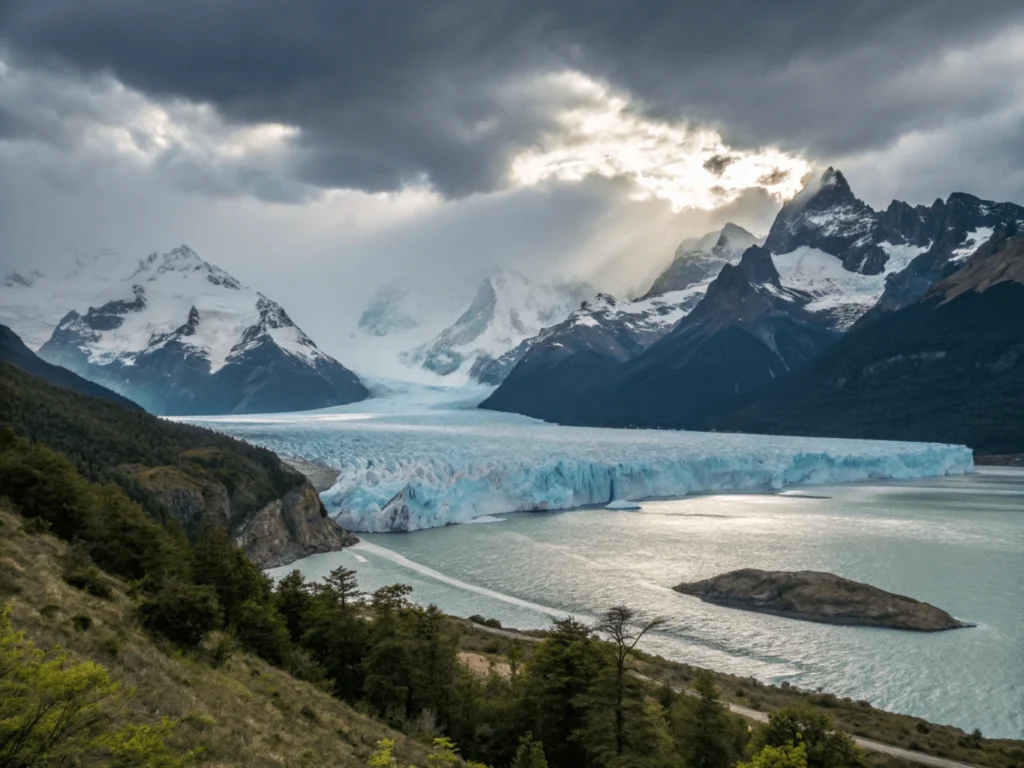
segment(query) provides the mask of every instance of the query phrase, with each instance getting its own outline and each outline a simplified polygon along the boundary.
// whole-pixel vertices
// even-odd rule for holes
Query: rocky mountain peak
[[[783,217],[788,213],[790,217],[796,212],[805,213],[845,207],[867,208],[867,206],[855,196],[844,174],[830,166],[818,179],[810,179],[798,194],[784,206],[779,216]]]
[[[722,228],[715,246],[717,248],[730,246],[747,247],[756,243],[758,238],[744,228],[731,222],[727,222]]]
[[[650,297],[688,289],[707,284],[716,277],[724,264],[736,264],[744,250],[751,246],[759,243],[759,239],[739,225],[727,222],[722,228],[699,237],[684,240],[677,249],[672,262],[655,280],[645,297]]]
[[[238,280],[222,269],[201,259],[197,253],[186,245],[181,245],[165,253],[155,252],[140,261],[136,270],[128,279],[144,279],[148,281],[155,281],[165,274],[172,273],[182,274],[197,273],[204,276],[206,281],[214,285],[233,290],[241,290],[242,286]]]
[[[752,246],[745,251],[739,263],[735,265],[728,264],[723,267],[717,278],[708,288],[706,299],[711,300],[720,294],[748,292],[756,287],[769,284],[777,287],[781,286],[779,273],[768,251],[760,246]]]
[[[809,183],[791,200],[785,204],[774,221],[764,245],[773,254],[789,253],[800,247],[809,247],[818,249],[842,259],[847,270],[875,274],[881,271],[887,256],[870,237],[878,227],[879,215],[869,206],[854,195],[847,181],[841,172],[830,167],[820,178]]]

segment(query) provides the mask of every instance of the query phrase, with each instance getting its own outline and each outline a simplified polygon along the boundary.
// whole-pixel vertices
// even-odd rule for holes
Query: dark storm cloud
[[[788,178],[790,174],[790,172],[786,170],[776,168],[771,172],[764,175],[758,179],[758,184],[769,186],[780,184]]]
[[[381,191],[425,181],[450,197],[503,186],[508,157],[555,129],[556,102],[516,92],[516,84],[534,75],[574,68],[629,92],[654,116],[715,124],[741,146],[776,144],[818,157],[859,153],[886,146],[905,133],[998,108],[1005,97],[1000,71],[936,84],[927,74],[944,50],[977,44],[1024,19],[1024,5],[1018,0],[875,0],[681,1],[567,0],[554,4],[532,0],[342,1],[196,0],[156,3],[121,0],[6,0],[0,6],[0,38],[9,50],[11,67],[71,66],[87,73],[105,72],[150,96],[212,103],[227,120],[241,123],[276,122],[301,128],[290,172],[295,183]]]

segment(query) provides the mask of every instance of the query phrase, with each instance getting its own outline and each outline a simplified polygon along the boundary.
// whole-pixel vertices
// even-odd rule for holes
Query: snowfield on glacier
[[[592,505],[711,492],[772,491],[791,486],[887,479],[904,480],[972,472],[972,453],[967,447],[935,444],[652,430],[630,430],[563,427],[512,414],[477,410],[473,406],[486,389],[392,388],[388,397],[319,411],[286,414],[188,419],[269,448],[283,456],[305,459],[339,471],[335,485],[320,496],[330,513],[347,529],[368,532],[409,531],[465,522],[481,516],[523,511],[561,510]]]

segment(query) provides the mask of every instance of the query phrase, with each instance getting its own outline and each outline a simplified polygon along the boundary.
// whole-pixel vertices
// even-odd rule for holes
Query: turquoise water
[[[433,602],[454,615],[482,614],[522,628],[546,626],[554,616],[569,614],[585,619],[612,605],[625,604],[669,621],[645,646],[667,657],[724,671],[868,700],[877,706],[1003,737],[1024,738],[1024,473],[1005,470],[923,481],[816,487],[774,495],[719,495],[644,503],[639,511],[584,510],[504,515],[494,522],[459,525],[407,534],[364,535],[362,544],[343,552],[315,556],[291,565],[318,579],[340,563],[356,569],[366,591],[397,581],[411,584],[418,602]],[[934,634],[818,624],[712,606],[671,591],[669,586],[742,567],[826,570],[932,603],[979,627]]]

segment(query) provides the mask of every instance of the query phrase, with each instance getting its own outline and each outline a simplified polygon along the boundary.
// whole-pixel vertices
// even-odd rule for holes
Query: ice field
[[[300,413],[189,420],[270,448],[285,457],[302,458],[339,471],[335,485],[320,496],[331,513],[344,527],[365,532],[411,531],[464,522],[481,516],[520,511],[560,510],[619,501],[674,497],[706,492],[775,490],[790,486],[886,479],[913,479],[965,473],[973,469],[973,456],[967,447],[933,444],[647,430],[627,430],[561,427],[514,415],[475,410],[475,392],[426,389],[332,409]]]

